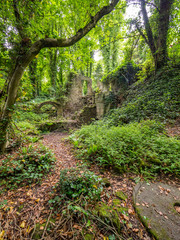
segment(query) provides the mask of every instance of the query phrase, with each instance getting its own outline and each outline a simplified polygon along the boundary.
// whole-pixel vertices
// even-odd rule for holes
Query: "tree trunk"
[[[37,59],[34,59],[29,65],[29,76],[32,86],[32,92],[33,98],[36,98],[38,94],[38,81],[37,76],[38,78],[37,73]]]
[[[55,96],[56,96],[56,90],[57,74],[57,49],[54,50],[56,51],[50,51],[50,73],[51,85],[53,89],[52,91],[52,95]]]
[[[41,48],[41,41],[38,41],[40,42],[36,42],[31,48],[30,51],[26,53],[26,50],[22,49],[21,50],[21,55],[17,58],[15,67],[10,76],[9,81],[7,92],[7,96],[6,100],[2,113],[0,121],[0,153],[5,151],[7,140],[8,128],[14,108],[14,106],[16,99],[20,81],[26,68],[33,59],[39,52]]]
[[[157,50],[156,53],[156,69],[158,69],[165,65],[167,62],[167,37],[169,25],[170,12],[172,4],[173,4],[173,0],[161,0],[160,3],[159,17],[158,30]]]
[[[137,28],[138,30],[149,46],[153,57],[154,58],[155,68],[157,70],[163,66],[167,63],[167,36],[169,25],[169,20],[171,7],[174,1],[175,0],[160,0],[160,5],[158,17],[158,31],[157,42],[155,42],[151,27],[149,21],[145,5],[147,5],[146,4],[145,0],[141,0],[141,7],[144,23],[145,28],[147,37],[146,37],[138,26],[137,24]]]
[[[10,121],[13,109],[14,104],[16,99],[18,89],[21,78],[23,74],[24,70],[22,66],[18,64],[15,69],[12,77],[9,84],[8,91],[7,99],[5,104],[1,118],[0,125],[0,131],[1,135],[0,142],[0,152],[4,152],[5,146],[6,148],[7,137],[7,133],[8,125]]]

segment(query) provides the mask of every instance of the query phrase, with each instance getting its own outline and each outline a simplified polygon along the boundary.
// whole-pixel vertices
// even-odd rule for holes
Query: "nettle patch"
[[[0,184],[2,187],[3,185],[5,189],[14,188],[18,187],[20,183],[20,185],[31,184],[29,183],[37,182],[37,183],[43,178],[45,174],[49,173],[50,169],[53,167],[54,161],[55,160],[52,153],[47,148],[42,145],[36,146],[29,145],[29,146],[21,148],[12,155],[6,155],[4,159],[2,160],[0,168],[0,177],[2,180]]]

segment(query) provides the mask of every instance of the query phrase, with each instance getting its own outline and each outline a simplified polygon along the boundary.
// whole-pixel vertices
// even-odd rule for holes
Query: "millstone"
[[[180,240],[180,214],[177,210],[177,206],[180,206],[180,188],[161,183],[151,183],[141,182],[135,186],[133,194],[133,199],[135,208],[141,220],[148,230],[156,239],[161,240]]]

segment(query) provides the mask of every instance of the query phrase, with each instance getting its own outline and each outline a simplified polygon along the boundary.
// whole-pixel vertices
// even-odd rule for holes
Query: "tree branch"
[[[48,38],[41,40],[43,45],[42,44],[42,48],[51,47],[68,47],[76,43],[77,42],[87,34],[91,29],[95,27],[98,21],[104,16],[110,13],[115,7],[119,1],[120,0],[113,0],[110,5],[106,6],[103,7],[95,16],[91,18],[91,20],[84,28],[80,29],[79,30],[73,37],[66,39],[56,39]]]
[[[140,27],[139,27],[137,22],[135,22],[136,27],[140,34],[144,39],[147,44],[149,45],[148,40],[144,34]]]

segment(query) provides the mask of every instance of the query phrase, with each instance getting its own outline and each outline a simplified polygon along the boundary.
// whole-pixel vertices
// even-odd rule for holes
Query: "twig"
[[[43,240],[44,238],[45,233],[50,220],[50,218],[52,214],[52,209],[49,215],[48,219],[45,226],[41,240],[42,239]]]
[[[117,232],[115,228],[110,226],[107,224],[102,220],[98,217],[95,217],[95,216],[91,214],[91,217],[99,221],[100,222],[113,232],[120,240],[124,238],[121,238],[119,234]]]

